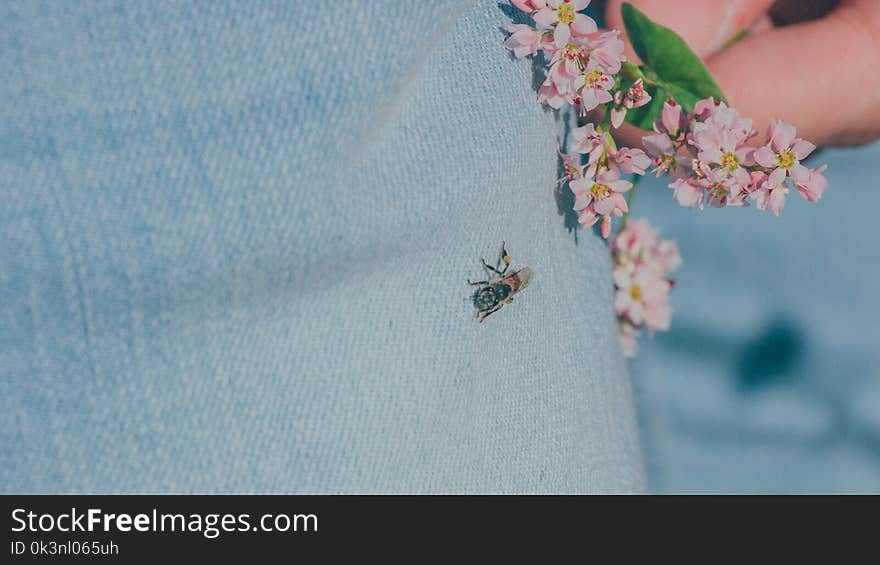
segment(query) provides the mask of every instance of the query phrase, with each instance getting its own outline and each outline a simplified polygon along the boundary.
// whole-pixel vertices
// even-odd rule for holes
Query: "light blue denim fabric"
[[[414,2],[38,2],[25,0],[0,3],[0,393],[0,488],[4,492],[570,492],[639,491],[644,482],[630,387],[617,340],[606,246],[592,234],[568,231],[555,196],[557,119],[536,104],[531,63],[513,60],[501,45],[508,16],[496,0]],[[516,264],[533,267],[531,286],[482,326],[474,320],[465,278],[481,276],[478,258],[493,259],[504,238]]]

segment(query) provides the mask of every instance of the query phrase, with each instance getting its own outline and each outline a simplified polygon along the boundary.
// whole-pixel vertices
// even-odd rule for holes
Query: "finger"
[[[787,25],[817,19],[826,15],[832,11],[841,2],[838,0],[777,0],[772,7],[769,12],[773,19],[781,25]],[[871,2],[876,2],[876,0],[867,0]]]
[[[880,68],[880,56],[875,40],[880,19],[880,2],[847,2],[822,19],[779,28],[767,33],[747,37],[730,48],[716,54],[707,61],[708,67],[731,103],[743,115],[753,118],[755,127],[763,131],[774,116],[796,125],[801,136],[818,144],[856,144],[872,140],[880,128],[880,82],[874,69]]]
[[[739,31],[749,27],[761,18],[772,4],[774,0],[628,0],[655,22],[670,28],[680,35],[697,54],[704,57],[718,51]],[[606,9],[606,20],[609,27],[624,30],[620,9],[625,0],[609,0]],[[626,54],[630,60],[638,62],[638,58],[628,44]]]

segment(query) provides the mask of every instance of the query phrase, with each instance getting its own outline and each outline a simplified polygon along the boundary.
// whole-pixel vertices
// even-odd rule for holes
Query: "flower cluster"
[[[628,204],[623,195],[633,186],[631,182],[621,178],[621,174],[643,174],[652,161],[641,149],[617,148],[608,131],[608,123],[618,128],[623,122],[628,110],[643,106],[651,100],[641,80],[623,87],[617,77],[624,60],[624,44],[616,30],[590,37],[598,30],[595,21],[579,12],[587,7],[590,0],[515,0],[514,4],[532,16],[538,28],[522,24],[511,24],[508,28],[511,34],[504,44],[519,58],[535,55],[541,50],[549,60],[546,79],[538,91],[538,101],[557,109],[566,104],[577,105],[582,115],[602,105],[606,106],[608,120],[598,128],[591,124],[573,130],[573,155],[561,155],[565,170],[563,181],[567,181],[576,199],[574,208],[579,214],[579,223],[589,227],[599,223],[603,237],[609,238],[612,227],[612,217],[620,217],[628,212]]]
[[[569,187],[575,196],[574,210],[578,212],[578,220],[580,224],[589,227],[601,222],[600,226],[603,237],[608,238],[612,228],[612,216],[620,217],[630,211],[624,194],[632,188],[633,183],[620,177],[624,174],[644,175],[652,160],[639,148],[616,148],[613,139],[605,132],[599,131],[591,123],[571,131],[574,142],[570,149],[579,156],[566,155],[562,156],[566,174],[562,181],[568,181]],[[582,160],[587,162],[580,164]]]
[[[636,339],[644,326],[650,332],[669,329],[672,310],[669,305],[669,292],[675,282],[667,277],[680,265],[681,259],[675,242],[660,240],[658,230],[651,227],[646,220],[629,221],[613,239],[611,245],[614,262],[613,276],[615,287],[615,305],[624,353],[632,358],[636,352]]]
[[[790,184],[810,202],[818,200],[829,184],[823,174],[825,166],[810,170],[800,162],[815,150],[815,145],[797,137],[795,128],[777,119],[769,125],[765,145],[755,148],[746,144],[758,133],[752,127],[752,122],[724,103],[708,98],[698,102],[689,114],[672,100],[664,104],[661,118],[654,122],[654,134],[643,138],[643,144],[653,161],[653,171],[657,176],[668,175],[675,200],[682,206],[689,207],[709,205],[717,207],[748,205],[750,200],[761,210],[769,209],[778,216],[783,209]]]
[[[664,103],[661,112],[654,103],[631,119],[638,125],[653,119],[654,134],[642,138],[643,148],[618,148],[610,132],[622,125],[629,111],[651,103],[651,93],[664,92],[663,78],[656,69],[635,66],[625,61],[624,44],[617,30],[598,33],[596,22],[581,12],[591,0],[512,0],[514,6],[531,15],[536,25],[510,24],[505,45],[517,58],[542,56],[547,67],[546,77],[538,91],[538,101],[558,110],[567,104],[577,107],[581,117],[600,107],[600,123],[586,123],[582,118],[571,131],[571,143],[566,154],[558,148],[564,178],[575,197],[574,207],[580,224],[588,228],[598,223],[603,238],[611,237],[613,217],[624,218],[619,233],[610,241],[614,262],[615,302],[624,348],[628,355],[635,354],[635,340],[644,326],[650,332],[668,329],[670,321],[669,293],[673,282],[667,277],[681,262],[675,243],[659,240],[658,233],[643,220],[627,222],[634,191],[632,180],[650,170],[657,176],[667,175],[674,199],[684,207],[756,205],[758,209],[780,214],[791,186],[812,203],[820,198],[828,185],[823,166],[811,170],[801,162],[816,149],[814,144],[797,137],[795,127],[775,119],[768,128],[765,143],[755,148],[753,123],[723,102],[708,98],[698,101],[689,113],[671,98]],[[654,56],[669,57],[674,51],[655,45]],[[624,5],[631,17],[639,17],[633,7]],[[692,53],[686,64],[697,59]]]
[[[539,89],[538,100],[558,110],[565,104],[579,105],[583,113],[613,101],[621,108],[632,108],[644,103],[642,97],[637,100],[628,99],[622,94],[615,102],[614,89],[617,85],[616,76],[624,59],[624,44],[616,30],[603,33],[591,38],[597,31],[597,24],[593,19],[580,12],[588,6],[591,0],[515,0],[513,4],[531,15],[537,27],[520,24],[510,24],[507,29],[511,34],[504,44],[519,58],[530,56],[543,52],[548,60],[547,77]]]

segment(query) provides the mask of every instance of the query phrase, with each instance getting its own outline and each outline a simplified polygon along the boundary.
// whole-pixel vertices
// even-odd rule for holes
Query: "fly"
[[[479,287],[471,297],[476,311],[476,317],[481,322],[490,315],[499,310],[502,306],[513,302],[513,296],[527,286],[532,274],[531,268],[527,267],[509,273],[511,259],[507,252],[505,243],[502,242],[501,252],[495,267],[486,263],[484,259],[479,260],[489,276],[486,280],[474,281],[467,280],[468,284]],[[501,263],[505,266],[500,270]]]

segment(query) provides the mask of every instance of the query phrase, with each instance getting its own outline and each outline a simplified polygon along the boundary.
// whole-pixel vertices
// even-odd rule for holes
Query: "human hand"
[[[702,57],[731,104],[744,115],[753,118],[755,127],[763,132],[774,116],[796,125],[803,137],[814,140],[820,145],[859,145],[880,138],[880,67],[880,0],[802,0],[798,1],[744,0],[628,0],[653,20],[674,30]],[[648,133],[625,123],[615,134],[627,146],[639,146],[641,137]],[[620,8],[625,0],[608,0],[606,12],[609,28],[624,29]],[[725,49],[724,45],[742,29],[749,29],[748,35]],[[627,59],[640,61],[627,44]],[[777,28],[770,19],[771,13],[775,20],[787,24]]]

